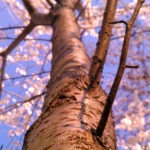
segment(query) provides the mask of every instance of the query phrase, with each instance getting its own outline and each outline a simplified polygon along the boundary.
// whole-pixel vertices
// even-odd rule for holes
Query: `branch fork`
[[[101,117],[97,127],[96,132],[95,130],[97,136],[102,137],[103,133],[104,130],[110,113],[112,108],[113,103],[116,96],[117,92],[119,88],[120,83],[123,76],[123,74],[125,70],[125,68],[137,68],[140,66],[134,66],[126,65],[127,54],[128,52],[129,44],[131,36],[131,32],[133,27],[133,25],[141,8],[144,1],[145,0],[138,0],[136,6],[132,15],[129,21],[127,22],[126,22],[123,20],[112,22],[110,23],[113,24],[120,23],[124,23],[126,26],[125,30],[125,34],[123,43],[121,55],[119,65],[116,76],[115,77],[113,84],[106,100],[106,103]]]

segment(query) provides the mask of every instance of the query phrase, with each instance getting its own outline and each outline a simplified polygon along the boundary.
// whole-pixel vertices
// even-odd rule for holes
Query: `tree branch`
[[[139,68],[139,65],[134,65],[136,66],[131,65],[127,65],[124,67],[129,68],[137,68],[135,69]]]
[[[17,108],[22,104],[29,102],[30,102],[35,99],[44,95],[45,94],[47,93],[45,92],[40,93],[42,94],[35,95],[30,98],[23,101],[16,102],[15,104],[10,105],[5,108],[4,107],[4,111],[2,110],[0,110],[0,114],[4,114],[8,112],[13,110],[13,109]]]
[[[117,2],[117,0],[110,0],[112,1],[107,0],[107,2],[104,14],[104,19],[103,19],[101,31],[99,33],[99,38],[96,49],[95,53],[92,59],[91,68],[90,66],[89,76],[90,80],[89,89],[92,87],[96,86],[94,85],[99,85],[99,81],[100,81],[103,68],[103,67],[105,60],[108,48],[110,42],[112,27],[111,21],[112,23],[114,20],[115,13]]]
[[[1,99],[2,86],[3,81],[4,77],[5,69],[7,56],[6,56],[2,58],[2,63],[0,73],[0,97]]]
[[[2,58],[2,64],[0,72],[0,97],[1,95],[2,88],[2,84],[4,77],[5,69],[6,65],[6,61],[8,54],[10,54],[15,47],[24,39],[24,37],[30,33],[34,27],[34,24],[31,22],[20,34],[8,47],[5,51],[1,52],[0,55]]]
[[[32,0],[22,0],[24,4],[24,6],[25,6],[27,10],[30,15],[30,16],[35,12],[37,11],[36,8],[35,9],[32,3]]]
[[[109,115],[111,111],[112,105],[116,96],[119,86],[120,83],[126,66],[126,62],[128,50],[130,40],[131,36],[131,31],[133,27],[133,25],[138,14],[140,9],[141,8],[144,1],[145,0],[138,0],[138,1],[135,8],[130,20],[129,21],[126,26],[125,35],[122,50],[120,61],[117,73],[116,75],[112,86],[106,101],[106,104],[100,120],[98,124],[98,126],[96,130],[96,134],[101,137],[105,128]]]
[[[42,72],[33,74],[23,75],[10,78],[6,79],[7,78],[3,78],[3,80],[14,80],[22,78],[32,77],[38,75],[49,73],[51,72],[49,71],[44,71]]]
[[[29,14],[30,14],[31,20],[35,25],[51,25],[53,18],[53,16],[49,13],[45,14],[41,13],[34,7],[32,3],[33,3],[32,0],[23,0],[23,2]]]
[[[8,47],[6,50],[0,53],[0,56],[5,56],[11,53],[14,48],[25,38],[25,36],[29,34],[35,26],[31,21],[28,26],[27,24],[27,26],[20,34]]]
[[[23,0],[23,2],[25,6],[31,17],[31,20],[29,24],[21,33],[9,46],[6,50],[0,53],[0,56],[3,57],[0,75],[0,92],[2,89],[2,84],[4,76],[5,69],[6,65],[6,61],[7,55],[11,53],[11,52],[25,37],[25,36],[29,34],[36,25],[50,25],[53,19],[53,16],[49,14],[51,13],[46,14],[42,14],[35,9],[37,8],[34,8],[32,4],[32,0]]]
[[[122,23],[126,25],[127,25],[127,22],[123,20],[119,20],[121,21],[116,21],[109,23],[111,24],[115,24]]]
[[[27,41],[34,41],[32,40],[37,41],[41,41],[50,42],[51,40],[50,39],[36,38],[31,38],[33,39],[29,38],[25,38],[22,40]],[[17,39],[14,37],[0,37],[0,39],[13,40]]]
[[[52,8],[56,6],[57,2],[54,0],[50,1],[52,0],[46,0],[47,2]]]
[[[81,1],[79,0],[78,1],[75,7],[78,11],[79,13],[77,17],[76,18],[76,22],[78,20],[80,16],[84,16],[85,9],[87,8],[89,2],[87,1],[86,5],[83,7]]]
[[[13,29],[26,28],[26,26],[12,26],[8,27],[0,28],[0,30],[9,30]]]
[[[136,35],[138,35],[142,33],[149,32],[150,32],[150,29],[144,29],[144,30],[137,32],[136,31],[131,34],[132,37]],[[120,36],[112,37],[111,40],[115,40],[125,37],[122,35]]]

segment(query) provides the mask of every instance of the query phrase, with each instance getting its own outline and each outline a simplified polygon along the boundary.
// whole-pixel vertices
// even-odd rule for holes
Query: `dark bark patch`
[[[58,99],[63,99],[61,100],[68,98],[64,95],[62,94],[58,96]]]
[[[99,137],[98,135],[97,137],[97,133],[95,129],[91,128],[91,134],[93,135],[93,139],[98,142],[100,146],[101,146],[106,150],[110,150],[106,147],[105,146],[104,144]]]
[[[62,111],[59,113],[68,114],[71,112],[69,111]]]
[[[77,98],[73,95],[68,96],[70,95],[68,95],[62,94],[58,96],[58,99],[69,101],[71,100],[76,101],[77,101]]]
[[[74,126],[74,124],[66,124],[61,127],[67,127]]]
[[[46,147],[42,150],[48,150],[54,145],[50,145]]]
[[[46,128],[41,128],[43,129],[39,130],[39,132],[43,132],[45,129]]]
[[[57,134],[52,137],[55,138],[59,136],[64,134],[65,132],[64,130],[63,132],[57,133]]]
[[[77,101],[77,99],[76,98],[73,94],[70,98],[75,101]]]

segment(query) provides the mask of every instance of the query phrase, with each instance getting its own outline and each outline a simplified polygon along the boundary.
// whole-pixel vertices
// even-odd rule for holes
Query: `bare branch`
[[[100,81],[103,68],[103,67],[105,60],[108,48],[110,42],[112,27],[111,21],[112,23],[114,20],[115,13],[117,2],[117,0],[110,0],[112,1],[107,0],[107,2],[104,14],[104,19],[103,19],[101,31],[99,33],[99,38],[96,49],[94,56],[93,56],[91,65],[89,73],[90,81],[89,90],[92,87],[96,86],[94,85],[99,85],[99,81]]]
[[[19,76],[14,77],[6,79],[4,77],[3,80],[14,80],[22,78],[32,77],[38,75],[49,73],[51,72],[49,71],[43,71],[43,72],[32,74]]]
[[[115,24],[122,23],[126,25],[127,25],[127,22],[123,20],[119,20],[121,21],[116,21],[109,23],[111,24]]]
[[[84,7],[83,7],[80,0],[78,0],[78,1],[75,7],[79,12],[78,17],[77,15],[76,20],[78,20],[81,15],[82,17],[84,13],[86,8],[87,8],[89,2],[88,1]]]
[[[24,5],[31,16],[35,11],[36,11],[36,10],[32,4],[32,0],[23,0]]]
[[[150,29],[145,29],[143,30],[142,30],[138,32],[136,32],[136,31],[131,34],[132,37],[136,35],[138,35],[142,33],[149,32],[150,32]],[[114,40],[125,37],[122,35],[120,36],[112,37],[111,40]]]
[[[0,97],[1,95],[2,88],[2,84],[4,77],[5,69],[6,65],[6,61],[8,54],[12,52],[12,51],[24,38],[27,34],[31,32],[34,27],[33,23],[32,22],[22,31],[24,32],[20,32],[22,33],[10,44],[6,50],[0,53],[0,55],[2,58],[2,64],[0,72]]]
[[[25,38],[25,36],[29,34],[35,26],[32,22],[30,23],[29,24],[20,34],[8,47],[6,50],[0,53],[0,56],[5,56],[9,54],[9,52],[10,54],[12,50]]]
[[[0,97],[1,99],[2,86],[3,81],[4,77],[5,69],[7,56],[6,56],[2,58],[2,61],[0,73]]]
[[[11,53],[11,52],[25,37],[25,36],[29,34],[36,25],[50,25],[53,19],[52,14],[51,16],[48,12],[48,14],[42,14],[36,10],[32,4],[32,0],[23,0],[23,2],[25,6],[31,17],[31,20],[29,24],[21,33],[9,46],[6,50],[0,53],[0,56],[4,57],[3,58],[0,75],[0,92],[2,89],[2,84],[4,76],[5,69],[6,65],[6,61],[7,55]]]
[[[47,7],[47,4],[46,4],[41,0],[40,1],[44,7],[48,10],[49,10],[49,7]],[[47,3],[49,4],[48,1]]]
[[[55,0],[46,0],[47,2],[52,8],[56,6],[56,4],[57,4]]]
[[[10,105],[3,110],[0,110],[0,114],[4,114],[10,111],[12,111],[12,110],[17,108],[21,106],[20,105],[25,103],[30,102],[33,100],[35,100],[35,99],[40,97],[46,94],[45,90],[44,92],[40,93],[42,94],[35,95],[30,98],[23,101],[16,102],[15,104]]]
[[[44,66],[46,62],[47,58],[51,51],[50,49],[46,54],[43,60],[43,63],[41,67],[41,72],[43,72],[44,71],[45,73],[44,68]],[[41,73],[40,75],[42,75]],[[49,72],[50,74],[50,71]]]
[[[23,2],[27,10],[30,15],[32,23],[34,23],[36,25],[51,25],[53,19],[52,15],[49,14],[51,13],[45,14],[41,13],[37,10],[38,9],[34,7],[32,3],[36,1],[28,0],[23,0]]]
[[[11,27],[0,28],[0,30],[9,30],[13,29],[26,28],[26,26],[9,26]]]
[[[135,69],[139,68],[139,65],[131,66],[133,65],[127,65],[124,67],[129,68],[137,68]]]
[[[23,41],[34,41],[32,40],[37,41],[43,41],[50,42],[50,39],[36,38],[31,39],[29,38],[24,38]],[[11,37],[0,37],[0,39],[11,40],[15,40],[17,38]]]
[[[27,41],[33,41],[31,40],[37,41],[41,41],[50,42],[51,40],[50,39],[36,38],[31,39],[33,38],[25,38],[22,40]],[[150,29],[145,29],[147,30],[142,30],[138,32],[134,32],[131,34],[132,38],[133,36],[141,34],[141,33],[150,32]],[[17,39],[14,37],[0,37],[0,39],[13,40]],[[113,37],[112,36],[111,40],[116,40],[124,37],[124,35],[119,36]],[[83,35],[86,30],[86,28],[83,28],[83,32],[82,30],[81,35]]]
[[[144,1],[145,0],[138,0],[138,1],[135,8],[130,20],[129,21],[127,24],[125,32],[125,35],[122,50],[120,61],[117,73],[116,75],[112,86],[106,101],[106,104],[97,128],[96,130],[96,134],[101,137],[105,128],[109,115],[111,111],[112,105],[116,96],[119,86],[120,83],[126,66],[126,62],[128,50],[130,40],[131,36],[131,31],[133,27],[133,25],[138,14],[140,9],[141,8]]]

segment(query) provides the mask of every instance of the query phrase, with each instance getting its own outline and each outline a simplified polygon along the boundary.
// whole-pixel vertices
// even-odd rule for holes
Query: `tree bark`
[[[86,50],[80,38],[80,31],[76,19],[74,12],[75,0],[73,1],[66,1],[57,7],[53,9],[54,20],[52,25],[53,31],[53,35],[52,42],[53,46],[52,50],[53,56],[52,61],[51,78],[47,87],[47,95],[46,95],[41,115],[39,117],[30,128],[27,132],[25,136],[23,147],[24,150],[78,150],[102,150],[107,148],[114,150],[116,149],[116,143],[114,127],[114,123],[111,115],[110,115],[103,135],[101,139],[99,140],[92,134],[91,129],[96,129],[100,116],[102,113],[105,104],[106,96],[105,92],[103,91],[101,87],[96,87],[95,89],[88,91],[87,89],[89,82],[89,78],[88,76],[90,64],[90,60],[87,55]]]

